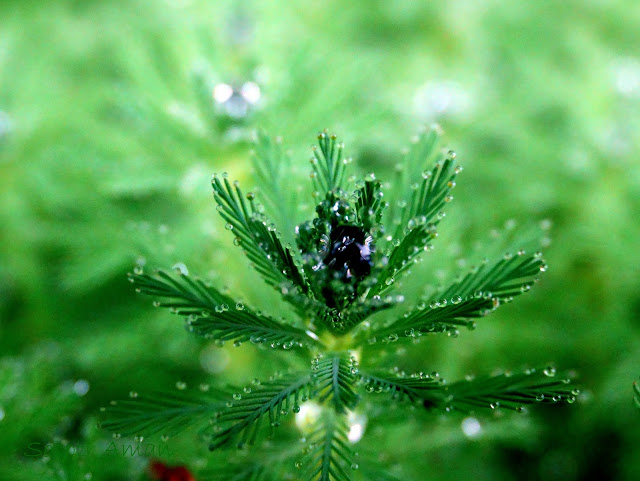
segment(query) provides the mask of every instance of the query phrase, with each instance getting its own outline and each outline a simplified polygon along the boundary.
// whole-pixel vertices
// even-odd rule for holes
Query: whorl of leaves
[[[131,275],[130,279],[136,286],[138,292],[160,299],[155,301],[155,306],[168,308],[171,312],[185,317],[187,327],[189,331],[206,338],[221,341],[232,341],[238,343],[249,341],[256,344],[265,344],[286,349],[296,346],[318,343],[303,330],[276,320],[264,314],[255,312],[240,302],[236,302],[210,285],[199,279],[194,279],[180,272],[172,273],[160,270],[152,275],[139,272]]]
[[[438,149],[439,130],[433,129],[420,135],[409,149],[385,200],[381,183],[371,174],[362,182],[346,176],[347,159],[343,158],[343,147],[332,134],[322,132],[313,151],[311,176],[316,204],[316,217],[295,227],[287,244],[251,194],[243,195],[238,182],[230,183],[226,175],[214,176],[212,183],[215,202],[228,230],[258,273],[292,305],[299,319],[278,319],[254,310],[203,281],[180,272],[157,271],[149,275],[138,268],[129,276],[139,292],[156,298],[153,304],[185,317],[188,330],[207,339],[284,348],[305,347],[296,351],[312,362],[309,370],[280,376],[227,393],[220,392],[137,395],[106,407],[103,426],[119,435],[172,435],[206,420],[202,432],[213,450],[256,443],[265,424],[275,429],[290,412],[299,412],[303,403],[312,398],[322,406],[299,463],[308,469],[301,479],[317,481],[350,481],[357,466],[348,438],[348,415],[357,408],[361,393],[371,399],[410,405],[430,410],[465,413],[502,408],[520,411],[530,404],[574,403],[578,394],[567,376],[561,376],[552,368],[474,378],[449,384],[435,374],[380,371],[367,354],[401,338],[415,338],[440,331],[455,334],[460,326],[474,327],[477,320],[530,289],[546,267],[540,255],[520,251],[491,263],[487,261],[422,300],[402,316],[363,323],[367,318],[403,302],[403,294],[389,295],[399,285],[398,281],[430,246],[461,169],[453,152]],[[280,144],[258,133],[253,164],[268,211],[289,231],[297,210],[284,188],[294,180],[286,177],[290,160]],[[285,453],[272,461],[230,462],[223,479],[270,480],[292,453]],[[395,479],[370,467],[362,471],[367,479]],[[360,371],[355,356],[362,356],[362,363],[372,371]],[[640,388],[634,384],[635,401],[640,407]],[[346,185],[354,184],[356,190],[346,191]]]

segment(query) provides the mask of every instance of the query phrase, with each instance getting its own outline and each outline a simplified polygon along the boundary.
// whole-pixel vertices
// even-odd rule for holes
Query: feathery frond
[[[505,373],[491,377],[485,377],[448,384],[437,375],[416,374],[409,376],[378,374],[374,375],[361,373],[368,393],[390,393],[392,397],[398,400],[406,399],[412,402],[423,401],[424,407],[452,411],[471,412],[478,408],[496,409],[500,407],[521,412],[525,404],[545,404],[563,402],[574,403],[579,392],[571,383],[570,379],[556,376],[555,368],[550,367],[540,370],[532,369],[512,374]]]
[[[352,458],[353,454],[347,438],[348,428],[344,417],[331,412],[324,412],[318,423],[318,427],[308,438],[308,443],[311,448],[307,454],[305,462],[309,466],[305,480],[310,481],[351,481],[350,472],[353,468]]]
[[[140,395],[134,392],[130,393],[130,399],[114,401],[108,407],[104,408],[104,419],[100,426],[117,435],[130,436],[149,436],[159,433],[168,436],[172,436],[181,432],[194,425],[205,424],[210,417],[224,407],[224,393],[211,390],[207,387],[207,392],[189,392],[185,391],[169,392],[158,392]]]
[[[210,451],[229,444],[238,438],[238,445],[252,444],[258,434],[260,425],[265,415],[268,415],[270,426],[279,426],[281,414],[298,410],[300,403],[312,397],[313,393],[313,381],[311,376],[306,374],[290,375],[254,386],[233,395],[233,399],[228,401],[225,408],[219,412],[215,420],[210,446]]]
[[[357,218],[357,222],[361,224],[362,229],[367,232],[371,232],[374,227],[378,226],[381,222],[384,210],[388,204],[383,200],[383,195],[381,191],[381,182],[373,180],[366,180],[361,188],[355,191],[354,195],[356,199],[355,206],[355,210]]]
[[[343,355],[333,354],[325,357],[322,356],[315,358],[312,364],[313,375],[320,401],[330,401],[333,405],[336,412],[342,413],[347,409],[353,408],[359,398],[353,390],[357,372],[357,363],[353,357],[348,358]]]
[[[369,393],[389,393],[393,399],[400,401],[407,400],[412,403],[429,399],[435,400],[442,397],[443,381],[439,376],[421,373],[404,376],[392,373],[369,373],[361,372],[360,376],[365,386],[365,391]]]
[[[449,192],[455,187],[455,178],[462,169],[455,165],[455,155],[452,151],[443,159],[433,151],[437,144],[438,134],[435,129],[420,136],[408,152],[405,167],[400,173],[404,188],[411,186],[404,197],[397,199],[389,211],[396,228],[392,236],[392,243],[387,252],[388,263],[375,288],[371,290],[370,295],[380,294],[390,288],[394,279],[408,268],[418,255],[428,248],[428,242],[436,237],[436,226],[444,217],[443,207],[453,199]],[[426,162],[436,160],[434,167],[426,171]]]
[[[303,330],[277,321],[266,315],[257,313],[200,280],[181,273],[170,274],[159,269],[154,275],[133,273],[130,278],[141,293],[168,300],[154,302],[156,306],[169,308],[173,313],[185,316],[188,330],[206,338],[222,341],[265,343],[275,347],[288,348],[318,343]]]
[[[247,194],[248,206],[237,181],[232,186],[224,174],[222,180],[217,176],[213,176],[212,183],[215,199],[218,205],[219,213],[227,223],[226,228],[236,236],[234,242],[241,247],[258,272],[262,275],[267,283],[279,289],[284,285],[293,284],[303,293],[307,293],[308,285],[303,272],[298,265],[291,250],[283,245],[274,225],[268,222],[256,204],[254,194]]]
[[[231,464],[226,460],[221,460],[214,468],[201,471],[196,474],[198,481],[279,481],[281,474],[285,469],[284,462],[277,459],[269,459],[268,461],[262,462],[247,462],[247,459],[240,462]]]
[[[558,375],[554,367],[548,367],[543,369],[530,369],[523,372],[510,374],[506,373],[491,377],[483,377],[457,382],[446,386],[446,409],[468,412],[481,408],[497,409],[498,407],[522,412],[525,404],[554,404],[560,402],[574,403],[580,391],[573,386],[569,378]]]
[[[390,197],[390,206],[386,220],[388,225],[392,225],[395,219],[400,218],[400,211],[405,202],[412,196],[412,184],[418,181],[422,173],[428,168],[440,160],[441,155],[438,151],[438,145],[440,140],[441,130],[439,126],[435,125],[425,129],[413,138],[403,157],[402,161],[396,165],[396,174],[392,182],[392,187],[389,193]]]
[[[312,177],[315,191],[325,193],[333,191],[342,188],[344,180],[346,168],[349,159],[343,158],[343,143],[337,143],[337,137],[332,134],[330,136],[326,130],[318,135],[318,147],[312,146],[313,154],[311,161],[313,170]]]
[[[446,288],[426,302],[421,302],[415,309],[389,325],[371,333],[371,337],[381,341],[390,336],[392,340],[402,337],[414,337],[433,332],[455,332],[460,325],[473,329],[476,323],[469,320],[485,316],[505,302],[510,302],[514,297],[530,290],[538,275],[547,268],[539,255],[527,256],[522,252],[517,255],[508,255],[490,267],[485,263],[468,273],[465,277]]]
[[[254,143],[254,150],[251,156],[252,165],[255,171],[259,186],[260,197],[269,213],[280,227],[285,235],[293,234],[297,203],[297,193],[295,189],[290,189],[287,184],[290,178],[291,170],[291,159],[283,147],[281,138],[272,139],[262,131],[257,131]]]

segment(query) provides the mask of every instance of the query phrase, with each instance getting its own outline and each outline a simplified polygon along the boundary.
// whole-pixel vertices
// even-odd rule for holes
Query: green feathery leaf
[[[248,462],[244,459],[242,463],[231,464],[226,460],[220,460],[216,467],[208,470],[201,471],[196,474],[198,480],[207,481],[277,481],[281,479],[280,476],[283,463],[274,460],[267,463]]]
[[[224,393],[217,391],[210,391],[207,386],[207,392],[187,392],[181,391],[170,393],[164,393],[158,392],[147,395],[139,395],[132,392],[129,399],[125,400],[113,401],[110,406],[104,408],[104,419],[100,426],[118,435],[150,436],[157,433],[168,436],[172,436],[181,432],[194,425],[206,423],[209,418],[216,412],[224,408]]]
[[[313,380],[309,374],[295,376],[291,375],[255,386],[233,395],[233,399],[228,401],[227,405],[218,415],[215,422],[210,446],[210,451],[226,445],[237,439],[239,445],[251,444],[255,439],[259,431],[260,424],[264,416],[268,414],[270,425],[275,427],[279,425],[281,415],[290,411],[297,411],[300,403],[312,397],[313,393]]]
[[[293,284],[305,295],[308,291],[308,284],[290,249],[283,246],[280,237],[273,224],[268,223],[265,217],[260,211],[254,200],[255,196],[251,193],[247,195],[248,206],[236,180],[233,189],[225,175],[221,181],[217,175],[212,178],[212,186],[220,215],[227,221],[226,227],[236,236],[235,241],[244,251],[256,270],[262,275],[267,283],[279,289],[283,286]],[[293,294],[286,299],[295,304],[297,300]]]
[[[353,454],[347,438],[348,427],[344,417],[332,412],[325,411],[318,423],[318,427],[308,438],[309,446],[313,448],[307,453],[306,462],[309,466],[306,477],[307,481],[351,481],[350,472],[352,468],[352,458]]]
[[[426,302],[422,302],[411,312],[389,325],[370,333],[371,338],[395,340],[399,337],[414,337],[433,332],[455,332],[460,325],[473,329],[476,323],[470,319],[483,317],[503,303],[510,302],[514,297],[530,290],[540,272],[546,270],[546,266],[539,255],[527,256],[522,252],[517,256],[508,255],[490,267],[485,263],[470,272],[464,277],[439,293]]]
[[[359,453],[359,458],[363,460],[363,462],[357,466],[360,473],[361,479],[365,479],[368,481],[405,481],[409,478],[405,476],[399,477],[390,473],[388,463],[375,460],[379,457],[379,452],[376,451],[372,452],[365,457],[361,451]]]
[[[327,400],[332,403],[336,412],[341,413],[354,407],[358,400],[357,394],[352,390],[355,383],[357,370],[357,363],[353,357],[348,358],[342,355],[334,354],[326,357],[318,357],[312,362],[313,370],[313,376],[316,383],[316,387],[321,403]]]
[[[375,288],[370,291],[370,296],[382,293],[391,287],[394,279],[408,268],[421,252],[428,248],[428,242],[436,237],[436,225],[445,217],[442,209],[452,198],[450,192],[456,185],[454,179],[462,168],[455,165],[455,155],[452,151],[443,159],[435,153],[438,137],[438,132],[434,129],[420,136],[408,152],[404,166],[400,173],[402,190],[409,186],[410,191],[404,191],[407,197],[401,197],[393,203],[390,212],[392,223],[397,225],[392,237],[392,245],[387,251],[388,263]],[[431,170],[424,170],[426,162],[436,160],[435,165]]]
[[[366,232],[371,233],[373,227],[378,226],[381,222],[384,209],[387,207],[387,203],[382,200],[383,196],[381,189],[381,182],[368,179],[361,188],[355,191],[354,196],[356,197],[355,210],[358,222]]]
[[[344,147],[342,143],[337,143],[335,134],[330,136],[326,130],[318,135],[318,145],[319,149],[315,146],[312,147],[314,157],[311,160],[313,170],[312,177],[315,191],[323,193],[330,192],[341,188],[344,181],[346,166],[349,160],[342,157]]]
[[[408,201],[412,194],[413,190],[411,187],[413,183],[417,182],[424,171],[441,159],[441,155],[437,148],[439,143],[442,131],[440,127],[436,125],[430,128],[425,129],[413,138],[403,157],[402,161],[396,165],[396,174],[389,191],[390,199],[390,208],[387,214],[387,224],[392,226],[394,219],[400,219],[402,207]]]
[[[291,173],[291,159],[284,149],[280,137],[273,140],[262,131],[257,131],[254,143],[254,150],[251,156],[252,164],[259,182],[259,191],[269,213],[276,221],[286,235],[292,235],[295,227],[294,222],[298,202],[296,198],[297,191],[288,185]]]
[[[422,373],[405,376],[391,373],[367,373],[361,372],[360,376],[365,386],[365,391],[369,393],[379,393],[384,392],[390,394],[392,398],[401,401],[405,399],[412,403],[429,399],[436,399],[441,396],[442,386],[442,380],[440,377]]]
[[[480,408],[487,408],[494,409],[498,407],[519,411],[523,411],[525,404],[554,404],[560,402],[574,403],[580,391],[571,385],[570,379],[556,374],[555,368],[548,367],[543,369],[531,369],[523,372],[511,374],[503,374],[491,377],[476,378],[469,381],[460,381],[444,387],[447,393],[446,404],[446,409],[467,412]]]
[[[550,367],[540,370],[532,369],[519,373],[490,376],[457,382],[449,385],[438,376],[419,374],[410,376],[388,375],[377,373],[375,375],[361,374],[368,392],[376,393],[380,392],[391,393],[393,397],[399,400],[405,399],[414,402],[422,400],[425,407],[453,411],[470,412],[478,408],[496,409],[500,407],[521,412],[525,404],[545,404],[563,402],[574,403],[579,392],[575,387],[570,385],[570,380],[556,375],[555,368]]]
[[[268,316],[254,312],[243,304],[235,302],[230,298],[199,279],[193,279],[189,276],[178,272],[173,275],[161,270],[154,275],[142,274],[134,274],[130,277],[140,293],[169,300],[157,301],[153,305],[169,308],[173,313],[185,316],[188,330],[206,338],[224,341],[263,343],[286,349],[296,346],[310,345],[318,342],[303,330],[277,321]]]

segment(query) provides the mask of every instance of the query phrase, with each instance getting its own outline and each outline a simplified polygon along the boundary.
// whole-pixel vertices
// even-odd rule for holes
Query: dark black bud
[[[330,234],[329,251],[323,261],[326,266],[331,269],[340,273],[344,280],[354,278],[361,278],[366,276],[370,273],[372,265],[372,254],[374,250],[372,242],[372,237],[359,227],[351,225],[341,225],[333,229]]]

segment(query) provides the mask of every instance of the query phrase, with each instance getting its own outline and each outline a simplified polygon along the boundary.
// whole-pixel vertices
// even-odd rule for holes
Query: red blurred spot
[[[195,481],[195,479],[188,469],[182,466],[170,467],[159,461],[152,461],[150,465],[150,470],[153,478],[158,481]]]

